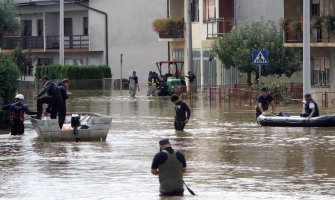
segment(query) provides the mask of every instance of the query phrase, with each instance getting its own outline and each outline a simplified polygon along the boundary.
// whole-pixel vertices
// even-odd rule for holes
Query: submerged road
[[[64,200],[77,199],[156,200],[167,199],[198,200],[243,199],[247,200],[276,199],[292,199],[296,200],[307,199],[323,200],[335,199],[335,128],[294,128],[260,127],[255,122],[253,109],[248,107],[237,111],[231,111],[224,106],[213,104],[200,99],[189,103],[192,109],[192,117],[184,132],[174,132],[173,121],[174,112],[172,103],[166,98],[150,97],[140,94],[135,98],[130,98],[126,91],[122,94],[112,91],[73,91],[73,95],[68,101],[68,112],[88,111],[113,116],[113,121],[106,142],[70,142],[48,143],[39,141],[29,121],[26,121],[26,135],[20,136],[0,135],[0,199]],[[187,172],[184,179],[187,184],[198,196],[191,196],[186,189],[184,197],[158,197],[159,178],[149,173],[153,156],[159,150],[158,141],[163,138],[169,138],[174,148],[181,150],[187,159]],[[31,95],[26,93],[26,100],[32,110],[36,109]]]

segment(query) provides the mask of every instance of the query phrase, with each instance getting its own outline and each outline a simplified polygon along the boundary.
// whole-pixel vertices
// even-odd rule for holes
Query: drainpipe
[[[64,66],[65,62],[64,61],[65,57],[64,59],[64,0],[60,0],[60,4],[59,25],[59,64],[63,66]]]
[[[167,18],[171,17],[170,16],[170,0],[167,0]],[[170,51],[170,43],[168,40],[168,60],[169,62],[171,58]]]
[[[83,4],[79,3],[79,0],[76,0],[75,3],[80,6],[84,7],[97,12],[105,15],[105,29],[106,27],[105,33],[105,37],[106,43],[105,47],[106,55],[106,65],[109,66],[108,61],[109,60],[108,57],[109,53],[108,52],[108,15],[107,13],[97,9],[87,6]]]

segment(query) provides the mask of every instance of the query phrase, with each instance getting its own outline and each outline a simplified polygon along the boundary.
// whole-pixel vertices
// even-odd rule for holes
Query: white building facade
[[[150,0],[143,0],[139,1],[127,0],[120,1],[112,0],[83,0],[79,1],[69,0],[64,0],[64,63],[71,65],[81,65],[85,66],[94,65],[110,65],[112,73],[112,78],[120,78],[122,73],[122,78],[127,78],[131,75],[132,71],[137,71],[140,83],[146,83],[149,71],[155,70],[155,62],[167,59],[167,45],[157,41],[157,37],[152,30],[152,22],[154,18],[166,16],[167,8],[167,4],[162,1]],[[1,52],[11,52],[18,44],[24,49],[29,49],[32,53],[32,57],[36,58],[33,64],[35,66],[40,65],[55,64],[59,64],[59,48],[60,44],[59,37],[59,9],[60,11],[59,1],[47,0],[17,0],[17,15],[22,25],[21,31],[15,34],[5,36]],[[33,75],[35,69],[31,69],[29,74]],[[123,54],[123,61],[121,66],[121,54]]]

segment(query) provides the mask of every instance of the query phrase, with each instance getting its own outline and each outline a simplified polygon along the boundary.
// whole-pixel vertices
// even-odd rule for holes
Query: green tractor
[[[166,92],[164,93],[168,95],[175,94],[173,93],[179,94],[186,91],[186,84],[182,75],[183,71],[183,66],[184,62],[182,61],[159,61],[161,62],[156,62],[156,65],[158,69],[160,75],[164,77],[164,81],[166,82],[168,90],[170,91]]]

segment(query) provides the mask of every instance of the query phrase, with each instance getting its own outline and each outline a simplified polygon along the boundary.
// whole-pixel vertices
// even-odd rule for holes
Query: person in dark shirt
[[[5,105],[5,106],[1,109],[6,110],[11,112],[10,116],[11,126],[11,135],[19,135],[24,134],[24,113],[28,114],[29,115],[36,115],[37,113],[38,112],[33,112],[29,110],[28,106],[25,104],[23,104],[24,96],[21,94],[19,94],[15,96],[15,102],[10,104]]]
[[[47,104],[52,108],[50,118],[52,119],[56,119],[59,108],[61,104],[62,106],[63,100],[60,91],[56,84],[50,81],[48,76],[44,75],[42,78],[44,85],[43,89],[39,92],[39,94],[35,96],[35,99],[37,99],[37,114],[36,119],[41,119],[43,107],[43,104]],[[47,96],[43,96],[43,95],[47,93]]]
[[[184,76],[188,78],[189,82],[189,87],[190,89],[188,90],[194,93],[198,92],[197,91],[197,83],[195,74],[191,71],[189,71],[188,74],[188,76]]]
[[[131,96],[134,97],[135,97],[136,92],[136,88],[139,92],[140,90],[138,82],[138,78],[136,74],[136,71],[133,71],[133,75],[129,77],[129,91]]]
[[[275,111],[275,106],[273,98],[269,93],[268,89],[265,87],[264,86],[261,90],[261,95],[258,97],[256,111],[256,119],[257,119],[259,115],[264,114],[264,112],[268,110],[269,105],[271,105],[272,113],[273,115]]]
[[[160,187],[159,191],[161,196],[183,196],[184,189],[183,186],[183,175],[186,171],[186,160],[183,154],[179,151],[173,149],[168,139],[163,139],[159,141],[160,152],[156,153],[153,159],[151,167],[151,174],[159,176]]]
[[[171,101],[175,104],[175,112],[176,110],[175,120],[174,124],[175,130],[179,131],[183,131],[183,130],[185,126],[189,121],[190,115],[191,117],[191,112],[189,106],[179,98],[179,96],[175,94],[174,93],[171,97]]]

